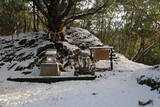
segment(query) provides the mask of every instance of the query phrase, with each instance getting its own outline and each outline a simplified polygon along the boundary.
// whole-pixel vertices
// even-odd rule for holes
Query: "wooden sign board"
[[[93,49],[93,60],[97,61],[102,60],[109,60],[109,58],[110,50],[106,49]]]

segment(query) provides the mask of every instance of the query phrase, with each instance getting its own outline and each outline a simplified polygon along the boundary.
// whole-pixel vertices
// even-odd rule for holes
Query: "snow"
[[[95,80],[91,81],[71,81],[59,82],[50,84],[38,83],[23,83],[7,81],[6,78],[13,76],[20,76],[19,72],[14,72],[8,71],[4,69],[0,69],[0,105],[3,107],[83,107],[81,106],[88,107],[139,107],[138,101],[144,101],[153,100],[153,104],[148,105],[145,107],[160,107],[160,94],[156,91],[150,91],[150,87],[145,85],[141,85],[137,84],[136,78],[144,74],[148,76],[151,75],[155,76],[160,75],[158,71],[151,69],[150,70],[151,66],[149,66],[133,62],[124,57],[123,55],[117,54],[119,58],[118,61],[114,61],[114,71],[98,72],[95,74],[99,77]],[[102,61],[96,64],[100,67],[108,67],[106,61]]]
[[[75,45],[82,45],[83,43],[88,45],[91,46],[100,46],[104,44],[98,39],[98,38],[91,34],[88,30],[82,29],[83,28],[70,27],[70,29],[66,30],[66,40],[70,42],[68,43],[71,43]]]
[[[80,106],[89,107],[139,107],[138,101],[144,101],[153,100],[153,104],[148,105],[145,107],[160,107],[160,95],[157,90],[151,91],[151,88],[145,85],[139,85],[136,80],[143,75],[145,75],[145,78],[152,78],[158,81],[160,80],[160,65],[154,66],[149,66],[142,64],[133,62],[124,57],[123,55],[116,53],[116,55],[118,58],[114,63],[114,71],[96,72],[97,78],[92,81],[69,81],[53,83],[50,84],[40,83],[15,82],[7,81],[7,78],[12,77],[38,77],[40,72],[38,67],[34,67],[31,74],[25,75],[20,71],[14,71],[17,66],[26,66],[34,60],[34,57],[23,61],[18,61],[6,62],[0,69],[0,107],[82,107]],[[86,30],[79,28],[71,28],[67,32],[66,40],[70,42],[63,42],[63,44],[66,48],[70,50],[75,51],[80,49],[78,46],[85,44],[89,46],[96,46],[103,45],[101,41],[100,41],[90,33]],[[36,51],[39,47],[43,47],[47,44],[51,44],[51,42],[43,40],[44,32],[40,32],[36,33],[31,32],[27,33],[18,35],[14,35],[14,38],[20,40],[15,42],[15,45],[17,48],[20,47],[18,43],[22,40],[27,39],[27,41],[33,40],[33,38],[38,41],[34,44],[39,44],[34,47],[25,47],[19,51],[16,52],[16,55],[20,55],[23,52],[25,57],[30,53],[37,54]],[[0,38],[0,55],[1,53],[0,59],[10,52],[12,48],[3,48],[11,44],[7,41],[11,41],[11,36]],[[100,61],[96,63],[96,68],[107,68],[111,65],[109,61]],[[71,72],[62,72],[62,76],[68,76],[74,74],[74,70],[67,66],[66,70]],[[8,67],[14,64],[14,63],[18,64],[8,71]],[[85,54],[89,54],[89,51],[85,49],[81,51]],[[29,71],[32,69],[25,69],[25,71]],[[0,63],[4,63],[1,60]]]
[[[55,46],[54,43],[48,40],[48,34],[42,31],[38,31],[40,32],[34,32],[24,33],[17,35],[13,35],[14,39],[14,45],[12,41],[12,35],[5,37],[0,37],[0,67],[1,69],[5,69],[11,71],[17,71],[28,70],[32,71],[36,69],[32,69],[37,65],[44,59],[44,55],[46,50],[52,48],[54,49]],[[98,46],[103,45],[101,41],[96,37],[93,35],[88,31],[84,29],[71,27],[70,29],[66,29],[65,31],[66,33],[65,37],[65,41],[62,43],[65,51],[66,50],[67,51],[61,60],[64,60],[60,62],[62,62],[62,65],[66,71],[69,70],[75,70],[74,63],[75,61],[71,61],[74,55],[80,53],[80,52],[89,55],[90,53],[88,49],[91,46]],[[47,52],[47,54],[54,54],[54,52]],[[13,44],[15,48],[14,49],[13,51]]]
[[[74,51],[80,48],[77,47],[77,46],[69,44],[68,42],[63,42],[63,46],[66,46],[67,48],[68,49]]]
[[[46,55],[56,55],[57,51],[55,50],[47,50],[46,53]]]
[[[112,48],[114,47],[110,46],[104,45],[106,46],[96,47],[90,47],[90,49],[114,49]]]
[[[4,65],[0,67],[2,69],[4,69],[8,71],[8,70],[10,71],[14,71],[18,66],[23,67],[28,67],[30,63],[35,62],[33,61],[37,58],[36,53],[37,55],[37,49],[44,46],[48,44],[54,44],[48,41],[46,41],[43,39],[43,35],[47,33],[40,31],[36,33],[34,32],[22,33],[18,35],[13,35],[15,43],[14,41],[15,51],[16,49],[15,53],[14,57],[15,56],[11,62],[10,64],[9,61],[5,61],[3,62],[2,58],[6,58],[7,55],[8,57],[12,56],[13,50],[12,51],[12,46],[7,48],[4,47],[12,45],[11,39],[12,41],[12,36],[1,37],[0,40],[0,46],[1,44],[0,51],[0,63],[4,63]],[[26,44],[24,41],[23,43],[25,44],[20,45],[19,43],[24,40],[26,40]],[[35,43],[31,44],[29,44],[30,41],[34,40],[35,40]],[[29,54],[30,58],[26,58],[24,57],[27,57]],[[13,65],[14,65],[10,70],[9,68]],[[23,60],[22,60],[23,58],[25,59]],[[27,45],[28,44],[28,47]],[[18,49],[20,50],[17,50]],[[7,68],[9,69],[6,69]]]

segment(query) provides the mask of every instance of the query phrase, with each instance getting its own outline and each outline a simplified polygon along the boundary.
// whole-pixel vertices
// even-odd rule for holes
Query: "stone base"
[[[55,63],[42,63],[40,67],[41,72],[40,70],[40,76],[60,76],[60,72],[61,73],[59,69],[59,65]]]

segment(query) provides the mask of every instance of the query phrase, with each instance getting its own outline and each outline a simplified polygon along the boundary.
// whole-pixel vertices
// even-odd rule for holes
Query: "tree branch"
[[[61,17],[63,18],[68,15],[70,11],[74,5],[76,0],[68,0],[68,4],[67,7],[63,12]]]
[[[47,9],[48,9],[49,6],[46,0],[43,0],[43,2]]]
[[[58,6],[58,5],[60,1],[61,0],[50,0],[51,4],[51,5]]]
[[[157,43],[152,43],[151,45],[147,47],[144,51],[144,55],[145,55],[149,52],[151,48],[154,48],[160,45]]]
[[[145,54],[149,54],[148,53],[151,49],[156,47],[160,45],[159,44],[154,42],[155,43],[153,43],[145,48],[144,51],[141,50],[142,48],[140,50],[132,59],[132,60],[137,62],[138,61],[142,58],[140,57],[147,55]]]
[[[68,18],[64,19],[64,25],[65,25],[75,20],[75,19],[79,19],[86,16],[95,14],[95,13],[99,11],[106,6],[105,4],[97,8],[93,8],[88,10],[88,11],[76,14],[76,15],[69,16]]]
[[[49,17],[46,11],[45,11],[43,6],[39,0],[32,0],[33,2],[33,4],[34,2],[36,6],[39,11],[47,18],[49,18]]]

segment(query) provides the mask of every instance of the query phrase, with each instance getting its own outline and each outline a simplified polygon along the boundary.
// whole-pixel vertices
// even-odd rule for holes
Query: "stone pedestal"
[[[40,76],[59,76],[61,72],[60,72],[59,68],[59,64],[55,63],[42,63],[40,67]]]

